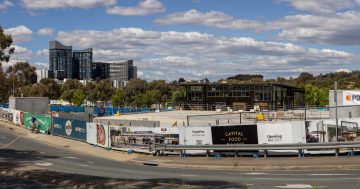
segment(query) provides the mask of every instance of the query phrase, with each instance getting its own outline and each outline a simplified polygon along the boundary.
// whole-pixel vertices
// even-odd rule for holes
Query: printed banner
[[[212,131],[211,127],[181,127],[183,126],[179,127],[179,141],[180,145],[211,145],[213,144],[212,137]],[[207,153],[206,152],[206,150],[186,150],[186,153],[191,154]]]
[[[86,122],[84,121],[76,120],[72,119],[68,119],[59,117],[53,117],[53,132],[55,135],[59,135],[76,139],[84,141],[86,141],[87,136],[86,129]]]
[[[349,105],[360,105],[360,91],[343,91],[343,104],[344,106]]]
[[[25,113],[24,114],[24,126],[27,128],[31,129],[34,123],[37,127],[38,127],[41,133],[43,133],[47,132],[50,127],[51,119],[50,117],[45,116],[37,114]]]
[[[96,145],[107,148],[110,147],[111,143],[109,140],[109,127],[106,125],[94,123],[88,123],[86,124],[87,130],[87,135],[86,140],[88,143]]]

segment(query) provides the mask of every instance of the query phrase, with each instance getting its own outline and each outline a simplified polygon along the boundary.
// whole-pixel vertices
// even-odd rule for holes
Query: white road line
[[[50,166],[54,164],[47,162],[40,163],[38,162],[34,165],[43,166]]]
[[[269,173],[266,173],[256,172],[252,172],[250,173],[243,173],[246,175],[265,175]]]
[[[79,164],[79,166],[86,167],[90,166],[89,165],[85,164]]]
[[[63,158],[70,159],[79,159],[79,158],[71,156],[67,157],[65,157]]]
[[[311,174],[309,175],[316,176],[348,176],[353,174]]]
[[[95,163],[91,161],[87,161],[87,163],[93,164]]]
[[[287,184],[283,186],[276,186],[274,187],[281,188],[286,188],[297,189],[301,189],[316,188],[323,188],[327,186],[314,186],[307,184]]]
[[[185,177],[196,177],[198,175],[185,174],[180,175],[178,176]]]

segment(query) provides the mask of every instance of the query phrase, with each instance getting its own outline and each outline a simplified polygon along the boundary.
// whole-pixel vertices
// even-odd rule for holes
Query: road
[[[7,183],[7,185],[1,185],[0,188],[9,188],[13,183],[18,183],[20,188],[52,188],[59,184],[59,180],[63,179],[76,184],[87,183],[82,180],[91,180],[96,183],[105,182],[111,179],[110,181],[121,185],[112,185],[112,187],[117,188],[122,185],[131,188],[150,188],[154,187],[163,188],[167,188],[172,185],[176,185],[179,188],[187,187],[214,188],[360,188],[360,172],[355,170],[344,170],[322,171],[311,170],[285,171],[245,172],[234,170],[215,170],[193,169],[167,168],[127,163],[76,153],[65,148],[55,148],[34,140],[23,134],[15,133],[7,127],[0,127],[0,165],[7,166],[11,169],[28,166],[36,168],[41,168],[41,171],[31,172],[32,177],[31,180],[23,179],[23,177],[2,175],[0,178],[1,183]],[[30,181],[36,178],[44,178],[38,182]],[[110,185],[97,185],[108,189]],[[60,183],[60,187],[67,183]]]

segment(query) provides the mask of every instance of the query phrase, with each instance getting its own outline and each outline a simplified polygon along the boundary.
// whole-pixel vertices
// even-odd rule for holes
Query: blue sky
[[[268,78],[296,76],[305,71],[315,74],[339,71],[349,71],[359,69],[358,59],[360,39],[360,0],[230,0],[224,1],[212,0],[24,0],[0,0],[0,24],[8,34],[13,35],[16,52],[7,66],[18,61],[28,61],[39,68],[46,68],[48,64],[48,42],[55,39],[66,45],[71,45],[76,49],[94,48],[94,60],[114,62],[133,58],[138,68],[138,75],[145,80],[164,79],[170,81],[183,77],[187,79],[205,79],[216,80],[238,74],[261,74]]]

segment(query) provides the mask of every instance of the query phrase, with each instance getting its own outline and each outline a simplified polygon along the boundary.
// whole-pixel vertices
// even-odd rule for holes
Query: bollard
[[[264,158],[267,158],[268,154],[268,150],[264,150]]]
[[[339,148],[336,148],[335,151],[335,156],[338,157],[339,155]]]
[[[298,157],[301,158],[303,154],[302,151],[302,149],[299,149],[298,152]]]

